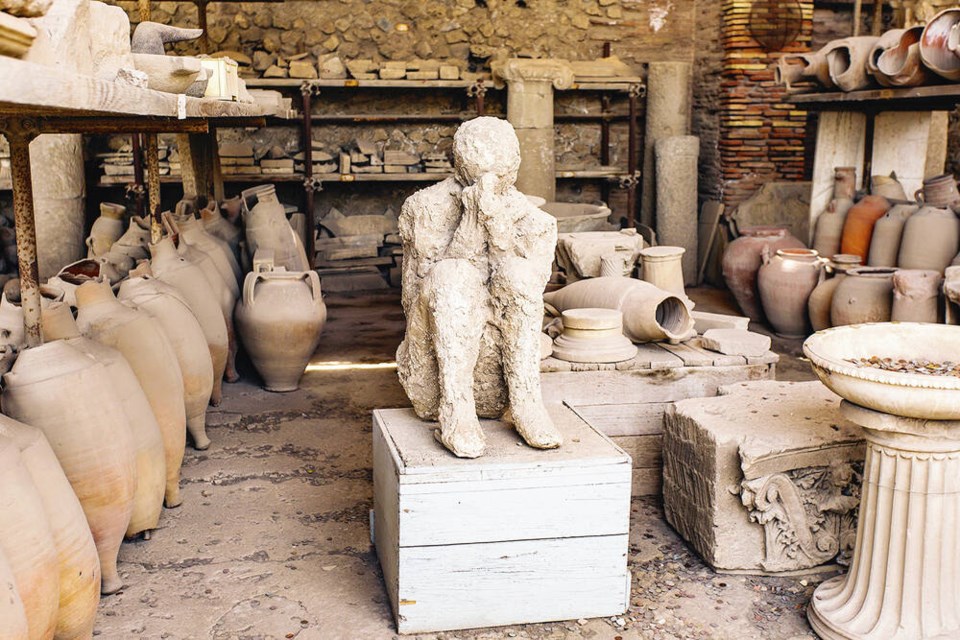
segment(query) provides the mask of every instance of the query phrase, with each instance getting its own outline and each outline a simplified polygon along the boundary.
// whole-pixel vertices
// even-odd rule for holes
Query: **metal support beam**
[[[163,228],[160,217],[161,201],[159,164],[158,143],[157,136],[153,134],[146,134],[144,147],[146,158],[148,203],[151,220],[151,242],[155,244],[161,240]]]

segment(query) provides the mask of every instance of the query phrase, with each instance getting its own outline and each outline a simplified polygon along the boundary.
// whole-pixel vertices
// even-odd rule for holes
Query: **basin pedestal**
[[[844,400],[840,410],[846,418],[864,427],[867,448],[854,559],[847,574],[822,583],[815,592],[807,614],[815,633],[828,640],[840,639],[875,640],[940,639],[960,637],[960,500],[960,421],[926,420],[900,417],[867,409]]]

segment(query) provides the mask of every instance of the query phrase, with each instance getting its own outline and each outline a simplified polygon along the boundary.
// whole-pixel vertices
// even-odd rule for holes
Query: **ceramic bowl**
[[[872,357],[913,360],[924,359],[935,362],[960,361],[960,326],[916,323],[870,323],[831,328],[814,334],[804,342],[803,351],[810,361],[814,371],[825,385],[840,396],[857,405],[898,416],[932,420],[960,420],[960,378],[952,376],[938,376],[897,372],[856,365],[846,360]]]

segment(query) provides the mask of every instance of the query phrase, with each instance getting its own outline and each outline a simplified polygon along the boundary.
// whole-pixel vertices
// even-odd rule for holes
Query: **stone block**
[[[706,349],[727,355],[754,356],[762,356],[770,349],[771,343],[770,337],[757,333],[735,329],[712,329],[707,331],[702,335],[701,344]]]
[[[407,79],[414,80],[436,80],[439,76],[438,69],[434,69],[430,70],[407,71]]]
[[[414,165],[420,163],[420,156],[416,154],[406,152],[397,150],[384,150],[383,155],[383,160],[385,164],[394,165]]]
[[[747,330],[749,323],[748,317],[712,313],[693,310],[691,316],[695,322],[695,329],[700,335],[711,329],[732,329]]]
[[[819,382],[764,382],[741,383],[720,388],[718,397],[678,401],[665,414],[663,442],[663,486],[664,508],[667,520],[710,566],[719,571],[737,571],[760,574],[812,570],[837,562],[853,549],[864,447],[860,428],[839,416],[840,399]]]
[[[454,65],[441,65],[439,68],[439,76],[441,80],[458,80],[460,77],[460,68]]]
[[[394,80],[403,79],[406,77],[407,73],[405,69],[385,68],[379,69],[379,78],[385,80]]]

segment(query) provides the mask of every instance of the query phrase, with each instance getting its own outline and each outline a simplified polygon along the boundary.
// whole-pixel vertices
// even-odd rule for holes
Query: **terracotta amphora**
[[[948,8],[940,12],[927,22],[919,41],[920,55],[923,62],[930,70],[946,79],[953,81],[960,80],[960,59],[950,48],[950,35],[955,26],[960,22],[960,8]]]
[[[807,249],[779,249],[773,257],[766,251],[763,256],[763,264],[758,273],[758,286],[763,309],[770,324],[777,334],[786,337],[804,337],[810,333],[810,322],[807,309],[808,298],[823,277],[825,260],[820,259],[816,251]]]
[[[853,206],[856,189],[856,169],[852,167],[835,167],[833,197],[823,212],[817,217],[813,243],[813,248],[822,256],[836,255],[840,250],[843,229],[848,211]]]
[[[831,79],[836,86],[843,91],[856,91],[870,86],[872,79],[867,70],[867,62],[871,51],[879,38],[872,36],[856,36],[843,39],[832,48],[827,54],[827,62]]]
[[[941,321],[940,289],[943,283],[943,274],[937,271],[923,270],[900,269],[893,275],[893,298],[891,320],[895,322],[915,322],[936,323]]]
[[[263,185],[242,191],[243,215],[246,231],[247,251],[254,256],[258,249],[262,248],[274,251],[275,264],[292,272],[303,272],[311,269],[311,265],[307,258],[301,241],[291,227],[286,217],[283,205],[279,202],[273,185]]]
[[[919,206],[914,204],[895,204],[875,223],[867,261],[867,266],[888,267],[896,267],[901,243],[904,227],[909,217],[919,210]]]
[[[203,330],[210,354],[214,373],[214,384],[210,402],[215,406],[219,404],[222,396],[222,379],[226,368],[229,345],[226,322],[217,297],[202,270],[180,256],[171,238],[164,238],[159,243],[149,245],[153,256],[150,266],[153,274],[157,279],[172,286],[183,296]]]
[[[123,205],[105,202],[100,204],[100,215],[94,222],[91,228],[90,234],[86,240],[87,252],[87,258],[94,259],[106,255],[112,246],[124,233],[124,217],[126,209]]]
[[[196,448],[200,450],[206,449],[211,444],[205,430],[206,411],[213,388],[213,369],[202,328],[190,309],[189,304],[175,288],[145,273],[122,282],[118,296],[120,300],[146,312],[161,325],[177,356],[183,380],[187,428]]]
[[[258,270],[247,275],[244,284],[243,296],[236,309],[237,326],[244,344],[257,370],[264,380],[264,388],[270,391],[284,392],[296,390],[307,363],[319,343],[320,335],[326,319],[326,308],[322,300],[319,277],[315,271],[288,272],[281,268],[274,268],[255,259]]]
[[[206,253],[214,263],[221,276],[230,288],[235,297],[239,297],[239,284],[242,280],[243,275],[233,250],[229,243],[210,233],[205,228],[204,223],[195,218],[185,218],[177,220],[177,225],[182,241]]]
[[[874,322],[889,322],[891,318],[893,285],[892,278],[897,269],[870,267],[860,267],[847,270],[847,276],[837,285],[831,305],[831,326],[838,326]]]
[[[814,331],[820,331],[832,327],[830,317],[832,300],[837,287],[846,275],[847,270],[862,265],[860,256],[838,254],[833,256],[825,270],[828,276],[832,271],[833,276],[822,280],[811,293],[808,299],[807,307],[811,325]]]
[[[624,334],[635,343],[659,341],[680,341],[691,337],[694,323],[688,308],[678,296],[660,289],[647,282],[630,278],[614,277],[601,277],[581,280],[544,295],[544,300],[551,315],[558,316],[564,311],[572,309],[595,308],[618,309],[623,313]]]
[[[896,177],[895,172],[888,175],[875,175],[871,176],[870,189],[871,194],[882,196],[893,202],[907,202],[907,197],[903,186]]]
[[[855,204],[848,212],[843,229],[840,253],[860,256],[863,261],[867,261],[875,223],[890,209],[890,201],[881,196],[873,195],[868,195]]]
[[[896,87],[904,87],[917,86],[930,83],[935,76],[925,67],[921,59],[920,46],[919,42],[922,35],[923,27],[919,26],[908,29],[890,31],[900,33],[894,45],[886,48],[876,61],[876,72],[874,76],[883,86]]]
[[[960,221],[952,210],[925,204],[907,220],[904,227],[898,257],[898,266],[905,269],[935,270],[942,273],[950,264],[960,249]]]
[[[866,61],[866,70],[878,83],[884,86],[891,86],[887,84],[888,80],[882,76],[877,65],[880,58],[885,51],[897,45],[905,29],[891,29],[881,34],[871,49]]]
[[[39,429],[17,421],[4,415],[0,415],[0,439],[7,438],[15,442],[20,450],[20,457],[30,474],[39,494],[56,549],[59,574],[59,605],[55,638],[67,640],[88,640],[92,636],[101,590],[100,563],[96,546],[82,507],[49,442]],[[0,638],[7,639],[3,634],[4,626],[0,622]]]
[[[16,579],[12,569],[2,551],[0,549],[0,640],[30,640],[29,629],[23,602],[17,590]]]
[[[59,572],[56,549],[41,497],[29,472],[21,460],[18,446],[10,439],[0,436],[0,550],[7,559],[13,572],[17,588],[27,618],[30,640],[45,640],[53,637],[56,629],[59,604]]]
[[[119,303],[109,285],[90,281],[77,289],[78,314],[77,325],[83,335],[120,352],[128,362],[147,398],[161,431],[167,464],[165,498],[166,507],[175,507],[181,503],[179,492],[179,471],[185,445],[186,421],[183,380],[176,354],[160,324],[147,314]]]
[[[121,403],[112,390],[110,378],[105,367],[63,341],[55,341],[22,351],[11,371],[4,375],[3,410],[8,416],[39,428],[47,437],[83,509],[99,555],[102,576],[101,593],[115,593],[123,586],[116,567],[117,555],[131,516],[136,485],[136,466],[134,445]]]
[[[135,261],[149,257],[148,246],[151,239],[151,222],[148,217],[134,216],[130,218],[128,228],[124,233],[111,247],[111,252],[119,252],[131,258]]]
[[[956,211],[960,206],[960,194],[956,180],[952,174],[942,174],[931,178],[924,179],[922,189],[917,192],[916,198],[919,202],[939,208],[947,208]]]
[[[239,262],[239,255],[240,245],[243,234],[239,228],[221,215],[220,211],[215,201],[211,200],[206,207],[200,210],[200,214],[205,230],[212,235],[228,243],[234,253]],[[236,201],[238,216],[241,203],[238,196]]]
[[[19,349],[24,347],[26,343],[23,312],[20,302],[20,289],[19,280],[13,279],[6,283],[0,296],[0,346],[9,345]],[[64,290],[52,284],[44,284],[40,286],[41,300],[41,308],[64,299]]]
[[[157,528],[163,504],[167,479],[166,454],[161,430],[141,385],[126,359],[119,351],[82,335],[67,304],[58,303],[42,310],[42,330],[45,341],[62,340],[104,365],[116,396],[120,401],[135,448],[137,479],[133,510],[126,532],[128,538],[142,533],[149,537],[149,532]],[[178,470],[180,461],[172,461]]]
[[[766,246],[773,252],[782,248],[806,248],[802,242],[790,234],[786,227],[768,226],[741,228],[739,237],[728,245],[722,260],[722,269],[724,280],[740,308],[752,321],[762,322],[764,318],[756,282],[756,277],[762,262],[761,253]]]

